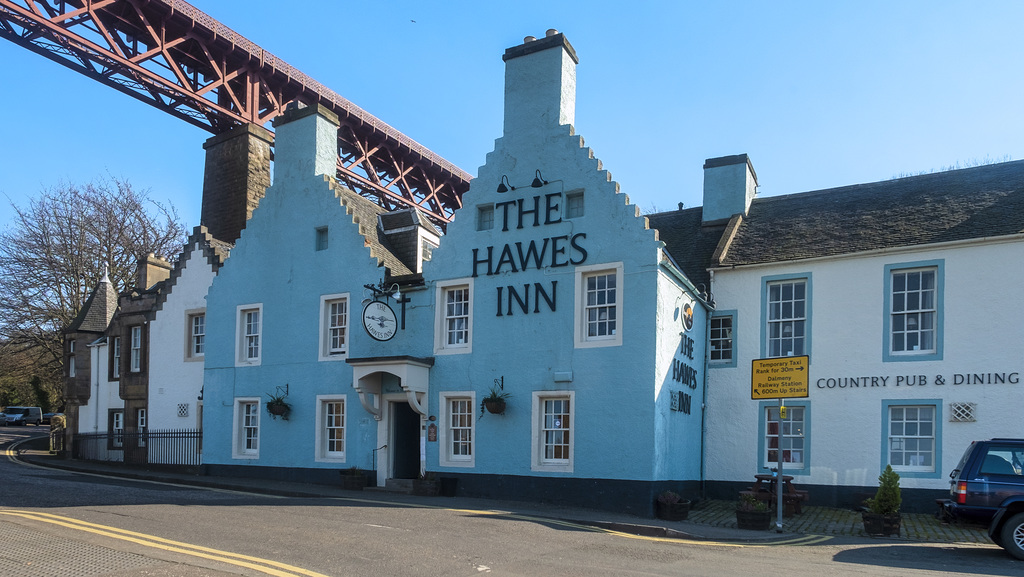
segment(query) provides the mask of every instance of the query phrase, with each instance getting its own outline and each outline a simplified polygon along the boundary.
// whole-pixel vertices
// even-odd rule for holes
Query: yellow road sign
[[[809,384],[809,357],[805,355],[794,357],[786,357],[752,360],[751,378],[752,386],[751,396],[753,400],[787,398],[808,398]]]

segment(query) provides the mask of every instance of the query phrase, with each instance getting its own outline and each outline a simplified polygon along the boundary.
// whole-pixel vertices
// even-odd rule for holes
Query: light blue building
[[[413,210],[388,213],[335,182],[337,119],[319,107],[291,108],[276,124],[276,177],[214,282],[207,302],[207,341],[204,401],[204,463],[218,473],[338,482],[338,472],[354,467],[366,473],[371,485],[384,487],[422,476],[456,480],[459,494],[564,502],[650,513],[655,495],[666,488],[693,492],[700,481],[708,306],[647,223],[574,131],[576,53],[563,35],[552,32],[506,51],[505,126],[443,237]],[[269,415],[268,400],[283,396],[290,409],[286,419]],[[492,413],[482,403],[492,390],[505,400],[504,411]]]

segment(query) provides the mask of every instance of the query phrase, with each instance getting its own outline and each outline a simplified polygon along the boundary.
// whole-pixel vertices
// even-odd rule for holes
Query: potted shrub
[[[754,530],[766,530],[770,527],[771,519],[771,514],[766,503],[758,499],[752,495],[741,495],[741,496],[736,508],[737,527],[741,529]]]
[[[266,404],[267,411],[271,415],[272,419],[276,419],[279,415],[283,420],[288,420],[288,416],[292,407],[285,401],[288,393],[282,394],[279,393],[275,395],[268,394],[269,400]]]
[[[658,495],[655,504],[656,518],[671,521],[681,521],[687,519],[691,504],[690,500],[684,499],[677,493],[670,491],[664,491]]]
[[[367,477],[358,467],[353,466],[351,468],[341,471],[342,487],[347,490],[362,490],[366,485]]]
[[[505,392],[496,384],[491,387],[487,396],[481,401],[480,412],[481,418],[485,411],[494,414],[503,414],[506,408],[506,401],[511,397],[511,393]]]
[[[879,477],[879,485],[875,497],[867,499],[865,502],[867,509],[862,515],[865,533],[869,535],[900,535],[901,517],[899,510],[901,505],[901,490],[899,484],[899,475],[893,471],[891,465],[887,465],[885,469]]]

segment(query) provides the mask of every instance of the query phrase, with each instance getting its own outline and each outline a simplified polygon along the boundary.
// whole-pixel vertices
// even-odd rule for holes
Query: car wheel
[[[1018,559],[1024,560],[1024,513],[1017,513],[1008,519],[1004,524],[1000,532],[1001,542],[1001,546],[1005,549],[1013,556]]]

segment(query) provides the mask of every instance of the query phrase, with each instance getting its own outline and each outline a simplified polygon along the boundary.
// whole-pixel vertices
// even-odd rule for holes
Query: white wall
[[[198,428],[197,398],[202,388],[204,363],[202,358],[190,358],[187,353],[188,341],[187,318],[190,311],[204,310],[206,306],[206,295],[215,275],[197,241],[193,240],[192,249],[183,254],[184,266],[164,302],[150,325],[150,335],[148,423],[150,430],[187,429]],[[187,417],[179,416],[179,404],[188,404]]]
[[[941,400],[938,428],[939,452],[934,475],[903,475],[903,488],[948,489],[947,476],[971,440],[1001,436],[1024,436],[1019,409],[1024,401],[1024,383],[987,384],[956,384],[962,375],[999,373],[1012,377],[1024,375],[1024,363],[1019,352],[1024,315],[1016,295],[1024,284],[1024,270],[1020,265],[1024,242],[977,242],[916,251],[896,250],[828,260],[817,260],[714,272],[714,292],[720,310],[737,310],[735,344],[738,361],[735,367],[709,370],[707,472],[711,480],[750,481],[758,470],[758,402],[751,399],[750,360],[761,357],[762,277],[790,273],[811,273],[809,403],[809,470],[795,482],[828,485],[874,486],[883,464],[883,401]],[[926,260],[943,261],[943,354],[941,360],[903,362],[883,361],[883,330],[886,265]],[[976,403],[976,422],[950,422],[950,402]],[[887,379],[886,386],[839,387],[840,382],[826,380],[877,377],[876,384]],[[922,375],[927,383],[908,386],[897,379]]]

